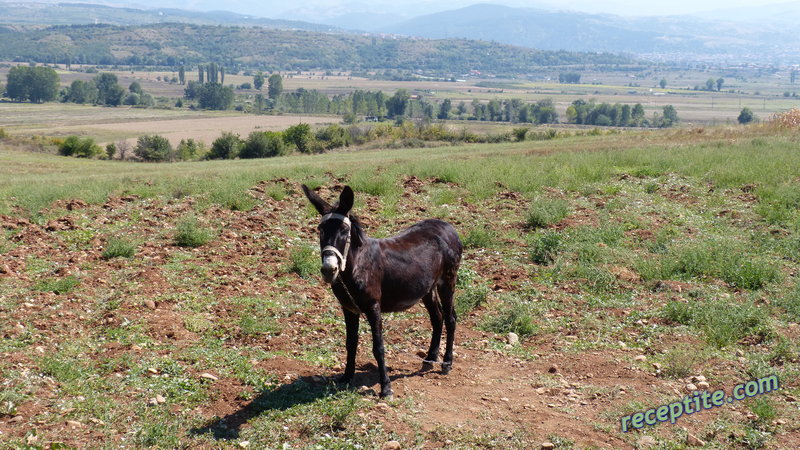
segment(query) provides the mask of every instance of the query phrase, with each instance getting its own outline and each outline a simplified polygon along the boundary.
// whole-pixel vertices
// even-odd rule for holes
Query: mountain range
[[[171,8],[162,8],[162,3],[154,0],[138,0],[123,8],[105,4],[10,1],[0,2],[0,23],[76,24],[101,23],[120,25],[135,25],[172,22],[211,25],[255,26],[321,32],[390,34],[433,39],[459,38],[488,41],[537,49],[626,53],[665,60],[709,61],[716,60],[786,64],[796,64],[800,58],[800,1],[796,0],[785,4],[708,11],[698,15],[637,17],[565,11],[542,1],[505,0],[506,3],[537,6],[515,7],[492,4],[470,4],[470,0],[453,0],[445,4],[431,0],[418,0],[408,3],[379,0],[362,3],[345,0],[311,0],[298,4],[276,1],[230,0],[223,5],[210,0],[180,0],[170,3]],[[238,12],[218,11],[219,7]],[[457,9],[441,10],[455,5]]]

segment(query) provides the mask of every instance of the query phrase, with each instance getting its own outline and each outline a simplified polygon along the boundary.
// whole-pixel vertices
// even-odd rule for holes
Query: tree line
[[[139,82],[134,82],[126,89],[120,86],[116,75],[109,73],[103,73],[99,74],[89,81],[77,80],[73,81],[70,86],[64,89],[60,89],[60,78],[54,69],[47,67],[15,66],[8,71],[5,95],[15,101],[39,103],[59,100],[63,102],[117,106],[122,104],[131,105],[154,106],[154,100],[152,96],[144,92]]]
[[[308,154],[324,152],[338,148],[371,144],[389,148],[423,147],[427,145],[515,142],[530,140],[547,140],[579,135],[596,135],[618,132],[612,129],[604,132],[597,128],[590,130],[559,130],[551,128],[537,131],[529,127],[520,127],[494,134],[490,133],[480,134],[469,131],[465,128],[458,130],[447,127],[441,123],[403,121],[402,123],[388,123],[349,125],[333,124],[313,130],[309,124],[300,123],[281,131],[253,131],[245,139],[232,132],[223,132],[209,147],[204,142],[185,138],[175,148],[164,136],[154,135],[139,136],[134,147],[124,141],[107,144],[104,148],[96,144],[91,137],[70,136],[65,139],[56,139],[59,154],[74,157],[112,159],[130,159],[146,162],[163,162],[229,159],[247,159],[283,156],[296,152]]]
[[[645,111],[642,105],[638,103],[632,106],[627,104],[613,104],[605,103],[597,104],[593,101],[587,101],[580,99],[573,102],[567,109],[566,114],[568,123],[585,125],[631,127],[669,127],[675,125],[679,120],[676,109],[671,105],[664,106],[661,114],[656,113],[650,120],[645,117]]]

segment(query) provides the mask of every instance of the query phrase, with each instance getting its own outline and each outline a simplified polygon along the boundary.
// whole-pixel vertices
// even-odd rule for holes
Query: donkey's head
[[[325,201],[315,192],[309,189],[306,185],[301,185],[306,196],[322,217],[318,227],[319,233],[322,264],[320,270],[325,283],[333,283],[339,274],[344,271],[347,265],[347,260],[351,239],[351,221],[348,215],[353,205],[355,195],[349,186],[345,186],[336,205],[332,206]]]

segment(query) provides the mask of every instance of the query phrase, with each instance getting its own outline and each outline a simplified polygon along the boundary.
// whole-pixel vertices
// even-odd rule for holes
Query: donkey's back
[[[373,260],[379,264],[382,277],[381,284],[381,309],[387,312],[402,311],[412,306],[429,293],[443,285],[454,285],[460,263],[463,247],[456,230],[449,223],[436,219],[429,219],[417,223],[395,236],[383,239],[374,239],[367,247],[373,247]]]

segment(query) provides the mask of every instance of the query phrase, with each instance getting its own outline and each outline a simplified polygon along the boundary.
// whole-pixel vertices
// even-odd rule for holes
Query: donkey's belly
[[[419,303],[422,298],[432,290],[436,281],[431,277],[422,276],[412,280],[405,280],[397,282],[388,281],[383,283],[382,287],[381,304],[381,310],[385,312],[397,312],[406,310]]]

